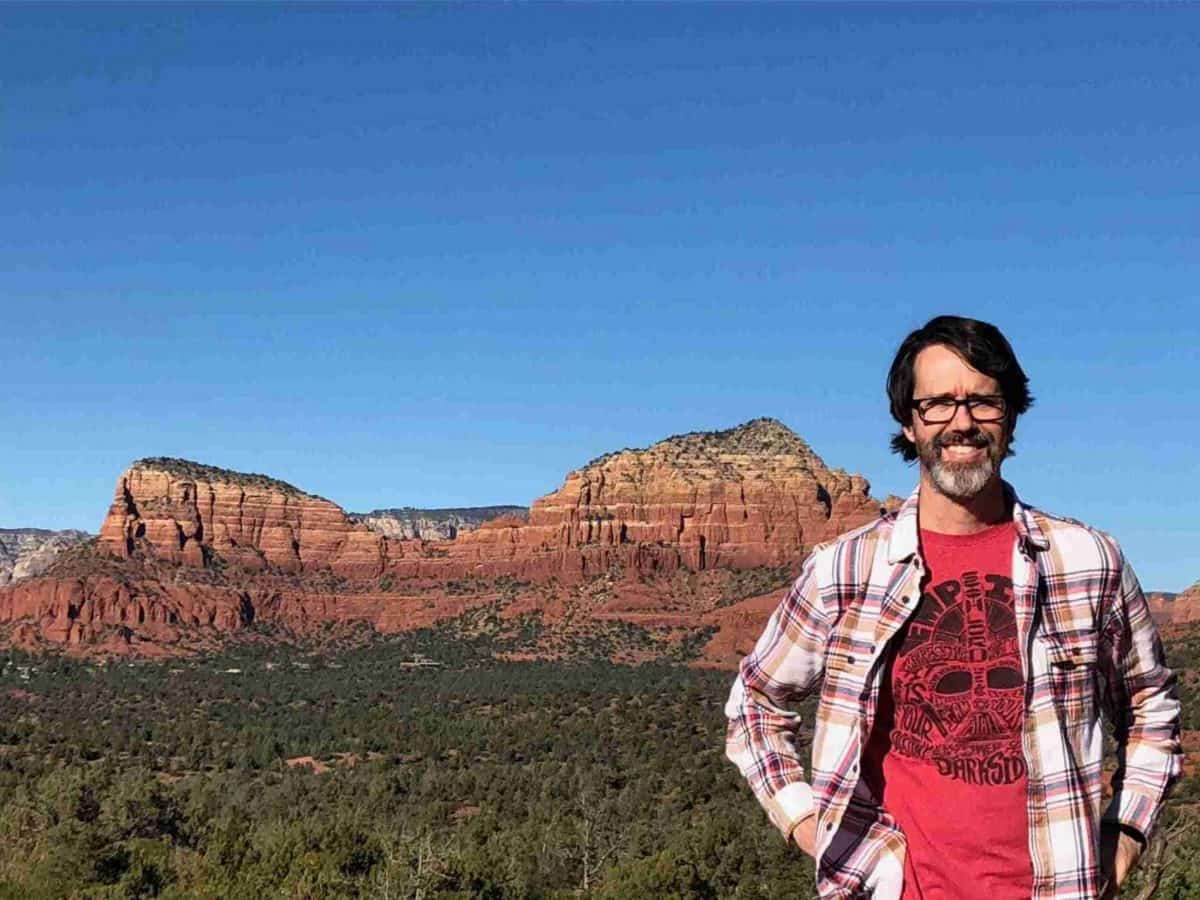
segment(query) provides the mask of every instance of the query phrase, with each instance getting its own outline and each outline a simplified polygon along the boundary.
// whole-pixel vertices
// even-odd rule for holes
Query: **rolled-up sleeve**
[[[725,755],[737,766],[773,823],[787,839],[796,823],[813,811],[813,795],[796,745],[802,718],[783,704],[802,700],[820,687],[824,671],[824,654],[831,622],[821,602],[816,574],[817,556],[816,551],[807,558],[798,578],[773,614],[751,652],[742,660],[725,708],[728,724]]]
[[[1103,702],[1117,742],[1118,767],[1112,779],[1113,797],[1102,819],[1131,826],[1148,839],[1153,831],[1170,790],[1181,775],[1183,758],[1180,740],[1180,704],[1177,696],[1175,675],[1166,665],[1163,646],[1135,573],[1118,551],[1121,566],[1119,586],[1103,624],[1100,659],[1104,684]]]

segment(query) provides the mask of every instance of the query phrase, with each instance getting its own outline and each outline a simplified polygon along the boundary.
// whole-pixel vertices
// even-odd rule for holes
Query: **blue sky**
[[[350,508],[526,503],[557,486],[566,472],[604,451],[771,415],[803,435],[828,463],[866,474],[878,496],[908,493],[917,475],[889,451],[883,376],[902,335],[942,311],[994,321],[1015,345],[1037,395],[1004,473],[1029,500],[1114,532],[1148,588],[1179,590],[1200,578],[1198,212],[1200,205],[1200,6],[727,5],[6,6],[0,37],[0,305],[4,388],[0,393],[0,526],[99,527],[118,473],[138,456],[171,455],[278,476]]]

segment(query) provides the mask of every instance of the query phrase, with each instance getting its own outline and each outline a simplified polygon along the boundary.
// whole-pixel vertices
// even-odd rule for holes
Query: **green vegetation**
[[[721,754],[728,675],[661,665],[494,663],[480,647],[425,632],[334,655],[315,656],[295,646],[248,646],[203,661],[97,666],[61,658],[8,657],[0,679],[0,898],[260,897],[775,897],[794,894],[811,879],[811,869],[786,850]],[[283,762],[295,757],[313,757],[325,773]]]
[[[666,574],[652,575],[642,574],[637,577],[641,584],[653,587],[661,597],[660,605],[663,610],[681,609],[714,610],[730,606],[747,599],[783,590],[791,586],[798,574],[797,570],[782,566],[761,566],[747,569],[712,568],[701,571],[682,569]]]
[[[717,465],[719,454],[757,454],[768,456],[794,455],[811,459],[818,469],[823,467],[808,443],[777,420],[769,417],[760,417],[729,429],[714,431],[699,431],[673,435],[657,442],[648,448],[624,448],[606,453],[591,460],[581,468],[585,470],[600,465],[626,453],[641,454],[648,453],[667,457],[679,462],[694,459],[702,459]]]
[[[727,583],[716,603],[717,608],[729,606],[748,598],[758,596],[790,586],[797,576],[788,567],[757,567],[752,569],[730,570]]]
[[[261,487],[304,498],[317,499],[325,499],[304,491],[284,481],[259,473],[244,473],[180,458],[164,457],[148,457],[134,461],[133,466],[161,470],[183,478],[244,486]]]
[[[422,652],[435,652],[434,647],[454,648],[449,652],[460,653],[467,647],[481,659],[536,657],[561,662],[615,662],[629,664],[657,660],[684,663],[697,657],[713,632],[709,629],[641,625],[618,618],[591,617],[586,611],[611,599],[615,581],[622,577],[619,568],[614,568],[605,576],[597,576],[581,584],[562,589],[555,583],[533,584],[506,577],[489,580],[471,578],[447,583],[447,593],[463,596],[495,595],[454,619],[439,622],[411,639],[426,642]],[[551,602],[560,590],[565,592],[563,618],[546,622],[540,607],[511,615],[506,610],[530,592],[540,595],[536,602],[541,605]]]
[[[724,704],[731,675],[657,663],[629,667],[587,658],[582,646],[574,663],[495,661],[510,645],[509,631],[494,628],[483,622],[456,621],[440,628],[369,641],[298,645],[264,632],[219,655],[184,661],[101,665],[58,657],[0,656],[0,898],[434,898],[811,898],[812,866],[779,838],[723,754]],[[1186,778],[1171,803],[1166,828],[1180,829],[1170,849],[1125,894],[1134,898],[1148,873],[1160,876],[1155,897],[1171,900],[1200,896],[1200,830],[1189,829],[1200,779]],[[1200,714],[1190,683],[1200,644],[1198,631],[1170,644],[1173,662],[1181,669],[1187,722]],[[538,631],[541,621],[527,616],[516,630]]]

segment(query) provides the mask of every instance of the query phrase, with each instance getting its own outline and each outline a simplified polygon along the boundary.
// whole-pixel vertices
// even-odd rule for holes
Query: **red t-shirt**
[[[1032,864],[1028,845],[1027,778],[1021,739],[1025,688],[1018,647],[1011,576],[1016,531],[1010,521],[971,535],[947,535],[921,530],[921,543],[928,570],[919,607],[891,644],[877,715],[864,757],[864,774],[885,810],[895,818],[907,840],[903,900],[978,900],[1028,900],[1032,892]]]

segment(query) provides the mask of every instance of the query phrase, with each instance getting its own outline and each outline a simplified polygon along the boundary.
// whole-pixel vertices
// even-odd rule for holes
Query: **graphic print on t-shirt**
[[[902,755],[935,765],[941,775],[976,785],[1012,784],[1026,773],[1021,741],[1024,684],[1019,656],[1011,577],[967,571],[960,580],[948,580],[926,589],[895,660],[894,683],[895,720],[891,750]]]

